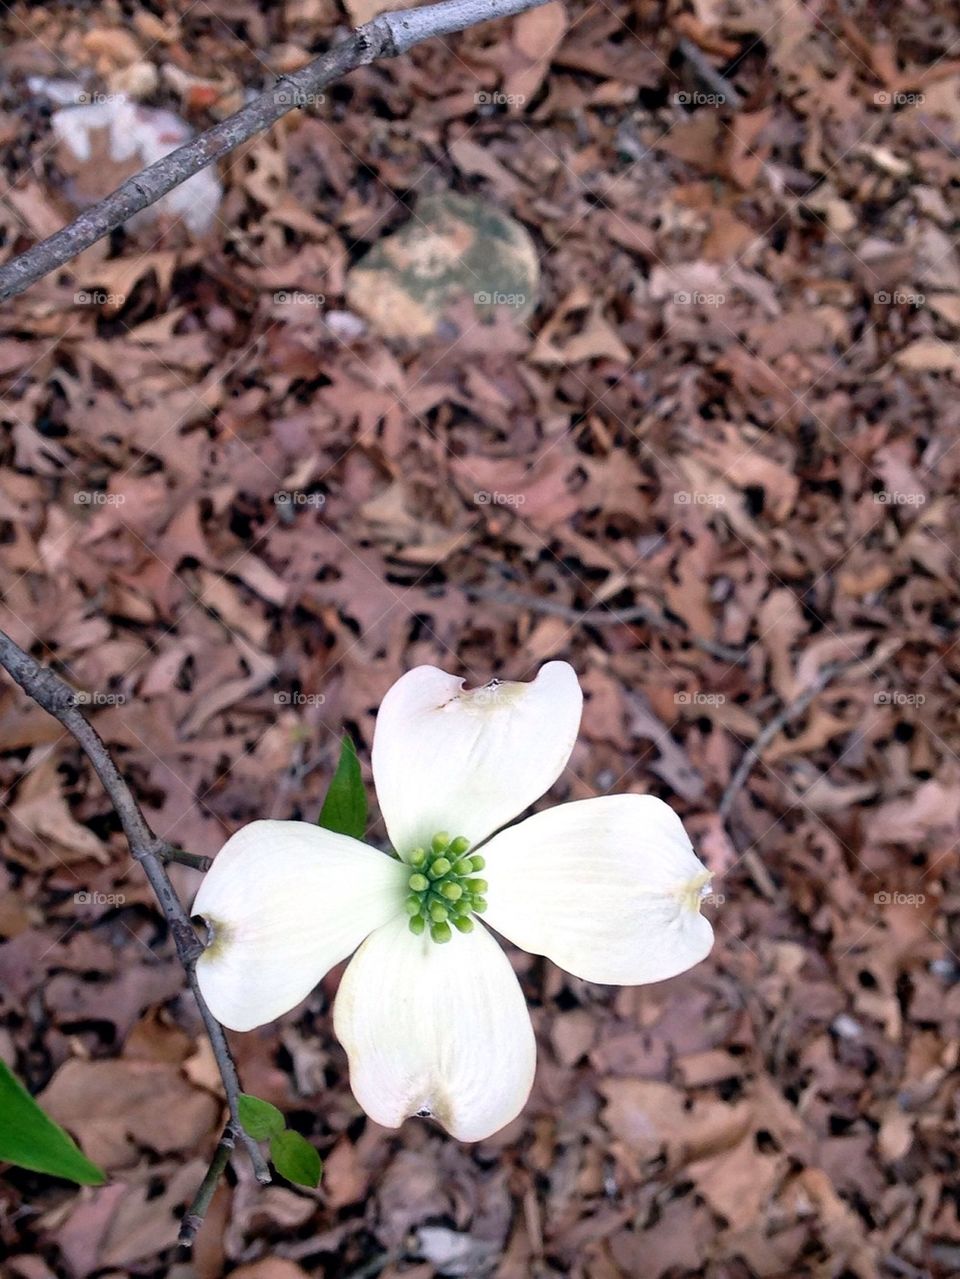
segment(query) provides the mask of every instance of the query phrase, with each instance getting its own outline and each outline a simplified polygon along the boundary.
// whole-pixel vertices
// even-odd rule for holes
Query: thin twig
[[[800,716],[835,677],[862,660],[851,659],[845,661],[826,664],[818,672],[811,685],[788,704],[764,726],[751,747],[746,751],[725,790],[718,806],[718,813],[722,822],[728,824],[735,801],[747,782],[753,769],[767,747],[787,725]],[[777,901],[777,889],[772,877],[755,849],[751,847],[744,852],[741,858],[756,886],[769,901]]]
[[[257,1143],[243,1130],[239,1117],[240,1087],[236,1067],[222,1026],[212,1014],[201,993],[196,974],[196,961],[204,949],[170,880],[165,863],[177,851],[154,834],[102,739],[80,710],[78,693],[50,669],[43,666],[0,630],[0,663],[31,699],[61,723],[79,744],[100,780],[118,816],[133,857],[140,863],[153,889],[170,930],[176,950],[209,1037],[222,1080],[234,1135],[241,1138],[250,1156],[258,1182],[265,1184],[271,1180],[268,1166]]]
[[[727,820],[735,801],[765,749],[779,734],[783,729],[802,714],[816,697],[841,673],[861,662],[860,657],[844,661],[825,664],[818,672],[811,684],[766,724],[741,760],[725,790],[718,807],[718,813],[722,820]]]
[[[235,1147],[237,1137],[242,1134],[242,1130],[231,1120],[227,1125],[221,1137],[208,1170],[187,1212],[181,1222],[178,1241],[181,1246],[191,1247],[200,1229],[220,1179],[225,1170]]]
[[[621,609],[599,607],[582,610],[551,599],[512,591],[480,586],[463,586],[463,590],[470,598],[487,601],[559,618],[574,623],[597,627],[641,623],[662,631],[683,629],[682,623],[675,623],[666,615],[644,605],[636,605]],[[747,658],[745,650],[733,647],[692,634],[688,634],[690,643],[705,652],[731,664],[743,664]]]
[[[213,859],[199,854],[193,854],[175,847],[167,846],[161,855],[165,862],[180,864],[202,872],[208,871],[213,863]]]
[[[512,16],[543,4],[547,0],[446,0],[409,11],[384,13],[361,27],[303,68],[280,78],[275,84],[232,115],[132,177],[69,224],[0,269],[0,301],[12,297],[61,266],[177,186],[293,110],[315,100],[320,90],[356,69],[381,58],[397,57],[428,38],[448,35],[488,20]]]
[[[713,65],[698,46],[686,37],[682,37],[678,44],[679,50],[694,69],[703,84],[713,91],[723,104],[739,110],[743,102],[742,96],[732,83]]]

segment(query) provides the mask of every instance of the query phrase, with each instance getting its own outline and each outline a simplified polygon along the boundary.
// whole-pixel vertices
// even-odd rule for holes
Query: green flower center
[[[452,838],[444,831],[434,836],[429,849],[417,848],[406,858],[411,870],[408,882],[409,893],[405,903],[410,930],[419,936],[428,929],[433,942],[444,943],[451,939],[453,927],[462,933],[469,933],[474,927],[472,914],[483,912],[488,905],[484,896],[488,882],[475,876],[485,865],[483,857],[476,854],[466,856],[471,842],[463,836]]]

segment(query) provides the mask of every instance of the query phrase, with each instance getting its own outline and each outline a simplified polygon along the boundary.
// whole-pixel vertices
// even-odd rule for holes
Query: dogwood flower
[[[464,680],[429,666],[409,671],[388,691],[377,717],[372,756],[376,793],[395,856],[303,821],[254,821],[229,838],[200,887],[193,910],[206,921],[211,941],[196,965],[200,988],[215,1017],[232,1029],[245,1030],[273,1020],[298,1004],[334,965],[356,951],[342,978],[334,1009],[334,1031],[347,1052],[352,1090],[367,1115],[395,1129],[409,1115],[433,1116],[460,1141],[484,1139],[511,1121],[524,1106],[534,1078],[536,1041],[515,971],[491,931],[590,982],[620,984],[656,983],[701,961],[712,947],[712,926],[698,911],[709,880],[676,814],[657,797],[623,794],[561,804],[502,829],[548,790],[568,762],[579,727],[583,698],[572,666],[554,661],[528,683],[494,681],[481,689],[464,690]]]

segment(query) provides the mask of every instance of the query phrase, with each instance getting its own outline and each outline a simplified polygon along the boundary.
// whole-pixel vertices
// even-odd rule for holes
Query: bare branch
[[[144,869],[168,924],[180,960],[207,1031],[222,1080],[230,1117],[231,1146],[238,1136],[247,1148],[257,1179],[264,1185],[271,1180],[268,1166],[257,1143],[243,1130],[239,1117],[240,1086],[236,1068],[223,1028],[206,1004],[199,987],[195,967],[203,946],[170,880],[164,862],[174,860],[178,851],[157,837],[150,828],[134,796],[116,766],[103,740],[79,709],[77,693],[49,668],[43,666],[0,630],[0,663],[29,697],[61,723],[80,745],[98,776],[117,813],[132,854]]]
[[[66,263],[183,182],[316,95],[323,88],[361,66],[381,58],[396,57],[428,38],[448,35],[485,21],[512,16],[543,4],[547,0],[443,0],[439,3],[408,11],[384,13],[364,25],[303,68],[279,79],[272,87],[227,118],[137,174],[63,228],[0,268],[0,302],[8,299]]]

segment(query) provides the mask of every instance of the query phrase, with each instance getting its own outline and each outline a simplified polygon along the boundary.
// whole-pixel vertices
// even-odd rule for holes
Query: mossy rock
[[[347,301],[382,337],[421,340],[435,335],[449,305],[471,298],[479,317],[491,317],[502,312],[518,322],[530,315],[536,305],[539,276],[539,264],[534,243],[522,225],[486,201],[450,194],[421,198],[413,217],[395,232],[383,238],[348,274]]]

